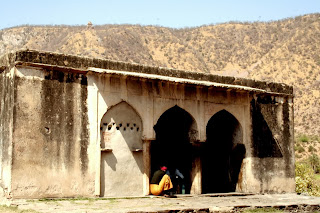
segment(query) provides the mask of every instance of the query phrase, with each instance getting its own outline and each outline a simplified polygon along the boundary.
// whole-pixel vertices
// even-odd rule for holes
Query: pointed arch
[[[108,110],[101,119],[100,130],[101,141],[100,142],[102,152],[101,153],[101,196],[139,196],[143,194],[143,175],[144,169],[143,156],[141,151],[143,146],[141,136],[142,138],[142,120],[134,108],[126,102],[123,101],[115,105]],[[126,184],[118,184],[121,182]]]
[[[243,139],[242,132],[242,127],[240,123],[236,117],[231,113],[227,110],[223,109],[214,114],[209,120],[206,127],[206,135],[207,141],[212,141],[210,137],[216,137],[216,135],[210,133],[214,131],[221,133],[229,132],[232,134],[225,134],[224,137],[231,137],[235,139],[236,139],[235,143],[242,143],[242,137]],[[224,128],[227,126],[229,128]]]
[[[142,120],[141,117],[140,113],[135,109],[132,105],[125,101],[122,101],[118,103],[109,107],[108,108],[107,110],[102,117],[101,120],[101,122],[103,118],[107,116],[105,115],[111,114],[113,110],[118,109],[118,110],[121,109],[125,110],[124,108],[130,109],[129,110],[134,112],[139,118],[141,120]],[[101,124],[100,125],[101,127]]]
[[[186,193],[190,193],[191,185],[192,158],[192,146],[191,142],[198,137],[198,132],[197,125],[195,120],[187,111],[176,105],[169,109],[164,112],[159,118],[157,122],[154,127],[156,135],[156,140],[152,142],[151,149],[151,169],[152,173],[159,168],[160,165],[163,164],[167,165],[170,171],[170,173],[174,174],[176,168],[184,175]],[[173,184],[177,187],[177,182]]]
[[[206,128],[206,142],[202,162],[203,160],[203,166],[202,181],[203,179],[202,188],[204,193],[225,192],[230,192],[235,191],[242,162],[245,156],[245,147],[243,143],[243,132],[239,121],[231,113],[226,110],[221,110],[212,116],[208,122]]]
[[[175,127],[178,127],[185,124],[184,128],[188,129],[188,134],[187,136],[190,142],[196,141],[199,138],[198,127],[196,120],[194,118],[189,112],[182,108],[177,105],[174,105],[174,106],[166,110],[159,118],[156,124],[155,123],[154,129],[157,135],[157,130],[161,131],[161,130],[157,128],[164,123],[163,122],[167,123],[167,125]],[[176,128],[170,128],[172,129],[167,128],[167,130],[171,131],[175,131],[178,129]],[[175,119],[178,115],[181,119]],[[171,122],[169,125],[169,121]]]

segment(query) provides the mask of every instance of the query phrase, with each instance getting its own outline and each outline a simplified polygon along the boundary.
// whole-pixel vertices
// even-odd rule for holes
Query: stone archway
[[[235,192],[242,162],[245,156],[245,147],[243,143],[243,135],[241,126],[237,119],[230,113],[225,110],[222,110],[212,116],[207,125],[206,132],[207,137],[202,156],[202,192],[205,193],[230,192]]]
[[[140,117],[132,107],[124,101],[109,109],[103,117],[101,121],[100,129],[101,141],[101,196],[139,196],[143,195],[143,172],[144,174],[142,139],[141,141],[142,127],[142,121]]]
[[[177,189],[178,193],[190,193],[192,182],[192,164],[193,160],[192,151],[192,146],[191,141],[197,137],[197,130],[195,121],[190,114],[183,109],[177,106],[174,106],[162,114],[154,127],[156,134],[156,140],[151,143],[151,174],[158,169],[160,165],[166,165],[168,168],[173,178],[175,178],[174,173],[177,168],[184,176],[183,184],[184,186],[184,191]],[[183,186],[175,182],[179,180],[173,179],[175,186]]]

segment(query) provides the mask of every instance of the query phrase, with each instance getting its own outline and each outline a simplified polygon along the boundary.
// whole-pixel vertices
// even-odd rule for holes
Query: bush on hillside
[[[295,172],[296,176],[295,181],[296,179],[296,192],[299,193],[303,193],[307,194],[311,196],[320,196],[320,187],[316,184],[315,179],[314,171],[313,169],[309,164],[305,163],[296,163],[296,167]]]
[[[296,147],[295,145],[295,150],[299,152],[298,153],[306,152],[305,151],[305,150],[299,143]]]
[[[308,148],[309,153],[310,152],[314,152],[317,151],[311,144]]]
[[[304,135],[300,135],[298,138],[298,141],[303,142],[309,142],[309,137],[308,136],[303,134]]]
[[[319,157],[315,154],[312,154],[310,157],[309,155],[308,162],[313,170],[314,170],[314,173],[320,173],[320,161]]]

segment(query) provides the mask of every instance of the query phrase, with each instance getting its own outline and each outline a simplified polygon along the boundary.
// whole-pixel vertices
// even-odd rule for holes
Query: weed
[[[308,161],[314,171],[314,173],[320,173],[320,161],[319,157],[315,154],[311,154],[313,155],[309,156]]]
[[[303,142],[309,142],[310,139],[309,138],[307,135],[303,134],[302,136],[301,134],[298,138],[298,141]]]

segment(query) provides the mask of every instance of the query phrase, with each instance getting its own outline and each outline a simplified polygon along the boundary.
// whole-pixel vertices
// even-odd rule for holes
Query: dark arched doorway
[[[179,193],[190,193],[191,184],[191,180],[190,175],[192,167],[192,147],[190,141],[194,136],[197,132],[194,127],[195,125],[194,119],[190,115],[190,114],[178,106],[174,106],[162,114],[154,127],[156,134],[156,140],[151,143],[151,173],[153,174],[162,165],[166,165],[170,172],[172,178],[174,182],[176,182],[174,173],[177,168],[184,176],[183,183],[184,187],[184,191],[177,189]],[[180,184],[174,183],[175,186]]]
[[[222,110],[211,117],[206,128],[206,133],[207,139],[203,149],[202,162],[202,192],[205,193],[234,192],[237,184],[241,166],[245,153],[245,148],[243,142],[242,128],[237,119],[231,114],[225,110]]]

